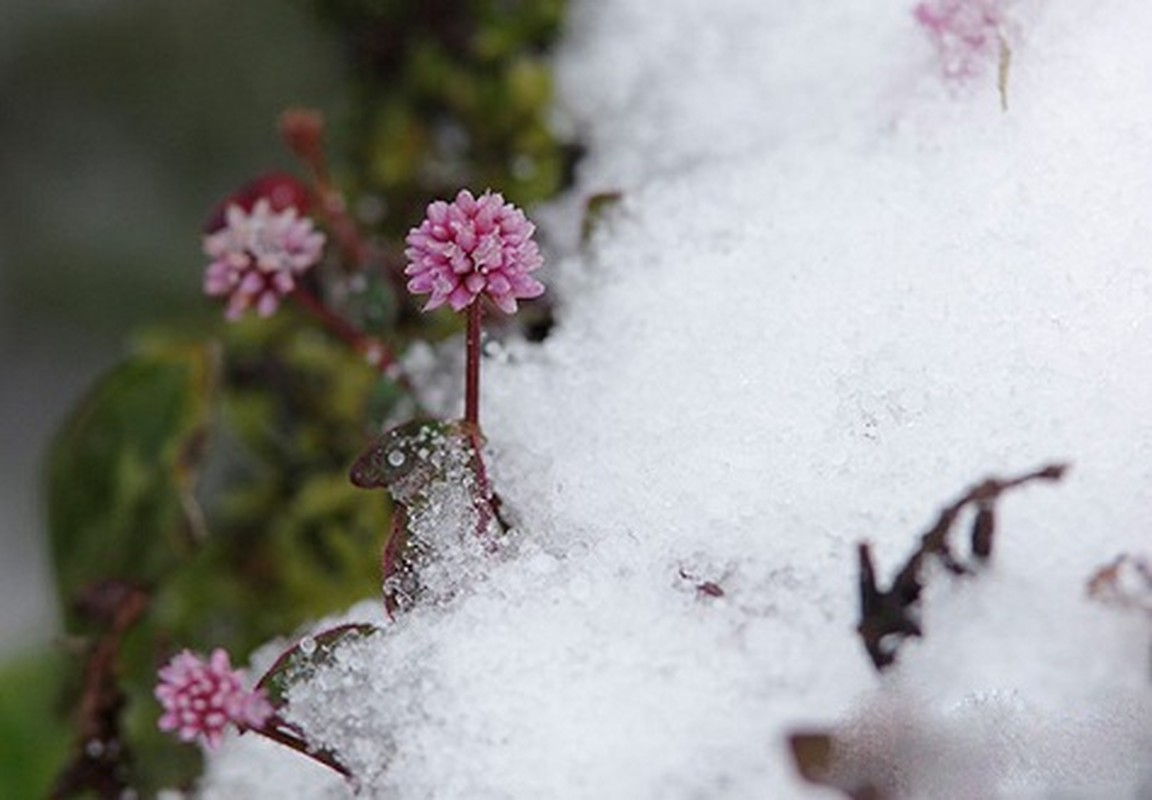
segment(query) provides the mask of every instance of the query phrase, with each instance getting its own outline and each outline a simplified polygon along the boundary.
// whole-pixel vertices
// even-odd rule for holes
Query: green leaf
[[[390,614],[428,596],[421,587],[420,572],[427,563],[440,557],[438,550],[471,540],[490,552],[509,528],[500,514],[500,499],[492,492],[481,453],[482,439],[474,427],[462,421],[419,420],[399,425],[373,440],[355,462],[350,475],[353,484],[363,489],[385,488],[394,502],[393,526],[385,547],[382,562],[385,607]],[[430,531],[441,542],[435,543],[428,538]]]
[[[68,753],[72,735],[62,709],[60,688],[67,672],[67,659],[61,654],[48,652],[28,656],[6,664],[0,670],[0,798],[27,798],[46,797],[60,765]]]
[[[337,649],[350,643],[362,640],[380,631],[374,625],[364,623],[341,625],[314,635],[305,637],[283,653],[258,682],[257,687],[265,690],[274,705],[279,706],[286,702],[288,692],[294,684],[310,678],[317,667],[331,662]]]
[[[96,581],[112,577],[152,585],[187,555],[204,532],[195,493],[199,469],[210,427],[218,376],[217,349],[205,344],[168,342],[149,345],[133,358],[106,374],[80,403],[55,439],[50,455],[47,481],[49,534],[62,606],[67,608],[79,590]]]

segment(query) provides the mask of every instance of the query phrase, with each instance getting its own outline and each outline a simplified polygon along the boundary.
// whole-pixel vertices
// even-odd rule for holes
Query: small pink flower
[[[483,293],[505,313],[515,313],[518,299],[536,298],[544,292],[544,286],[528,274],[541,266],[542,260],[537,244],[532,239],[535,227],[518,208],[505,202],[501,195],[488,192],[476,199],[468,190],[461,190],[453,202],[437,201],[429,204],[423,224],[408,233],[406,254],[409,263],[405,271],[410,277],[407,289],[416,294],[431,294],[425,310],[434,309],[448,303],[456,312],[465,309]]]
[[[978,74],[986,63],[998,53],[1001,39],[1004,34],[1006,0],[926,0],[915,7],[914,15],[918,23],[928,34],[936,48],[944,76],[950,79],[964,79]]]
[[[244,729],[262,727],[273,714],[273,708],[262,690],[249,690],[244,687],[242,672],[232,669],[228,655],[223,649],[216,648],[207,662],[186,650],[178,654],[158,672],[160,681],[154,691],[164,710],[158,724],[162,731],[175,731],[182,741],[192,741],[199,737],[209,749],[217,747],[229,723]]]
[[[205,236],[203,250],[212,259],[205,273],[204,290],[210,296],[227,296],[229,300],[226,314],[229,320],[237,320],[248,308],[255,308],[261,316],[269,316],[276,310],[282,298],[294,290],[297,277],[318,263],[325,241],[324,235],[315,229],[311,219],[300,216],[294,206],[274,212],[268,198],[260,198],[249,211],[237,204],[227,206],[224,226]]]

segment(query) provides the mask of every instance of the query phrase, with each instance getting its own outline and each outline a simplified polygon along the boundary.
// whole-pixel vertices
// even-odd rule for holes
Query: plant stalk
[[[479,431],[479,393],[482,317],[482,302],[478,296],[468,308],[467,318],[466,351],[465,422],[471,425],[475,431]]]
[[[316,762],[335,771],[350,781],[355,781],[354,777],[350,770],[331,753],[327,750],[310,748],[306,741],[294,733],[288,731],[289,726],[277,716],[271,719],[261,728],[243,728],[242,732],[247,731],[264,737],[283,746],[287,747]]]
[[[297,286],[292,295],[296,301],[329,331],[367,359],[370,363],[382,372],[386,372],[396,363],[394,354],[382,341],[365,333],[334,311],[321,300],[303,287]]]

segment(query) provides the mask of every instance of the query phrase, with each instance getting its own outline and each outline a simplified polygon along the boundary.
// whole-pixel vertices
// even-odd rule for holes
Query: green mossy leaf
[[[366,623],[341,625],[304,638],[285,651],[259,681],[258,686],[266,691],[273,704],[279,706],[286,702],[288,692],[295,683],[309,678],[317,667],[331,662],[337,649],[380,632],[375,626]]]
[[[191,343],[154,343],[105,376],[75,410],[52,446],[48,474],[48,514],[50,538],[62,607],[67,608],[83,586],[111,577],[152,585],[190,553],[203,531],[195,490],[218,387],[218,355],[215,346]]]
[[[316,7],[343,35],[356,98],[350,138],[351,162],[361,169],[353,178],[356,192],[387,198],[388,210],[378,226],[381,234],[397,240],[418,220],[429,198],[451,196],[460,186],[498,191],[522,207],[552,196],[564,176],[562,146],[548,127],[553,91],[546,52],[559,34],[565,6],[564,0],[431,0],[419,3],[360,0],[314,0]]]
[[[69,670],[68,659],[61,654],[46,652],[23,657],[0,667],[0,798],[34,798],[47,796],[60,764],[68,754],[72,735],[65,712],[61,708],[60,688]]]

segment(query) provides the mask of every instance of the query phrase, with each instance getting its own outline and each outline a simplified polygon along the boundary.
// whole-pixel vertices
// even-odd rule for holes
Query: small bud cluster
[[[183,742],[200,739],[208,748],[216,748],[230,724],[245,729],[262,727],[273,714],[273,708],[262,690],[245,689],[242,672],[232,669],[228,654],[218,647],[206,661],[186,650],[175,656],[158,674],[160,681],[155,690],[155,695],[165,710],[158,723],[161,730],[175,732]]]

